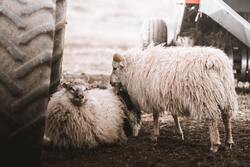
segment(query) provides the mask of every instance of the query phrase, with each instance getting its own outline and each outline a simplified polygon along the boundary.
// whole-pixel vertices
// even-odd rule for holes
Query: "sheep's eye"
[[[70,87],[70,91],[73,92],[75,92],[75,89],[72,87]]]
[[[114,71],[118,69],[116,68],[115,66],[113,69]]]

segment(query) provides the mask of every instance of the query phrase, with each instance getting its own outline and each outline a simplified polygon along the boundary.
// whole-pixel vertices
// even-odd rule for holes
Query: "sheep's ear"
[[[124,67],[126,66],[126,61],[125,57],[117,53],[116,52],[113,56],[113,63],[114,61],[116,65],[116,63],[120,65],[119,66],[123,68]]]
[[[113,56],[113,61],[117,62],[121,62],[125,60],[125,57],[117,53],[116,52]]]
[[[85,82],[89,82],[90,79],[88,75],[84,73],[81,73],[81,80],[82,78]]]
[[[91,90],[91,85],[87,84],[85,89],[86,91]]]
[[[126,61],[124,60],[120,62],[119,64],[123,69],[126,65]]]
[[[67,89],[69,86],[69,82],[64,82],[60,85],[62,85],[62,87]]]

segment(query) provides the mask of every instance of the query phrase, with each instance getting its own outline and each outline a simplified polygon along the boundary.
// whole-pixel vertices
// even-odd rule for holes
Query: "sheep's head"
[[[86,102],[88,100],[85,97],[85,91],[88,90],[88,86],[87,86],[84,84],[80,82],[71,81],[67,81],[62,83],[62,87],[66,89],[67,95],[71,102],[75,105],[80,106]]]
[[[114,87],[116,87],[120,88],[121,86],[121,82],[120,78],[122,70],[124,69],[126,64],[126,60],[125,57],[116,53],[116,54],[113,55],[113,61],[112,65],[113,69],[110,80],[110,84]]]

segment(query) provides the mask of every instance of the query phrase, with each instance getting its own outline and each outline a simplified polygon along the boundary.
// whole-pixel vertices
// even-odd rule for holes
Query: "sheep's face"
[[[121,73],[125,66],[126,62],[125,57],[118,54],[114,54],[113,58],[113,62],[112,65],[113,69],[110,80],[110,84],[114,87],[116,87],[120,88],[122,84],[121,85],[121,81],[120,79]]]
[[[80,106],[86,102],[85,93],[86,89],[87,90],[89,89],[83,84],[78,83],[78,84],[70,82],[65,82],[67,83],[63,83],[62,86],[66,89],[68,98],[69,98],[72,103],[77,106]]]

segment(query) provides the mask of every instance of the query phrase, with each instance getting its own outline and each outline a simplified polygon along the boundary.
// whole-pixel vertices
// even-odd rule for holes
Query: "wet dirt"
[[[150,136],[153,126],[151,114],[143,114],[142,117],[143,122],[141,131],[138,137],[129,137],[127,144],[104,145],[91,150],[74,150],[59,149],[51,146],[49,147],[45,147],[43,153],[43,165],[47,167],[76,167],[89,166],[93,167],[128,166],[155,166],[159,167],[166,166],[170,167],[185,166],[221,166],[225,167],[232,166],[250,166],[250,97],[248,89],[237,89],[240,110],[233,122],[233,135],[235,144],[231,150],[227,150],[224,143],[224,131],[222,121],[219,125],[221,136],[222,145],[217,153],[213,153],[209,151],[209,137],[208,128],[206,122],[198,121],[187,119],[182,119],[181,122],[185,137],[185,141],[182,141],[176,132],[172,117],[167,113],[160,118],[160,136],[158,142],[156,143],[150,140]],[[108,75],[94,75],[89,78],[89,82],[92,83],[96,81],[105,85],[107,84]],[[79,75],[75,75],[80,79]]]

